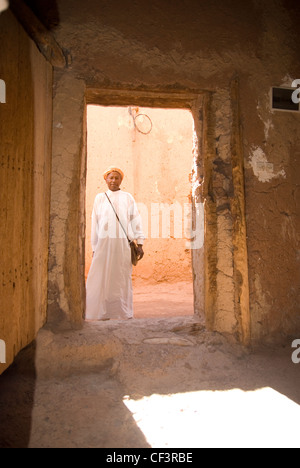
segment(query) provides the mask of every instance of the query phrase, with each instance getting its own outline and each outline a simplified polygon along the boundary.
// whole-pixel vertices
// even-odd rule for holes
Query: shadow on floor
[[[34,342],[22,351],[16,358],[14,362],[0,377],[0,448],[24,448],[28,447],[30,437],[36,380],[35,361],[35,354],[36,344]]]
[[[82,374],[69,375],[65,377],[37,380],[35,366],[35,343],[20,352],[13,365],[0,376],[0,448],[110,448],[129,447],[145,448],[150,447],[144,436],[135,423],[130,412],[123,403],[123,392],[118,382],[110,378],[109,368],[102,366],[92,372],[87,372],[83,369]]]

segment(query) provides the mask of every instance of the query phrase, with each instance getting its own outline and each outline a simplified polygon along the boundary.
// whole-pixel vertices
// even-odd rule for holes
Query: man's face
[[[122,181],[121,176],[118,172],[112,172],[107,176],[106,181],[108,187],[111,191],[115,191],[119,190],[120,186]]]

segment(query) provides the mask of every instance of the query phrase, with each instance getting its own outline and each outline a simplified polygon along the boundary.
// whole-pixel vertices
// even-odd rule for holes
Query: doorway
[[[137,203],[143,220],[143,227],[146,238],[145,245],[145,258],[133,269],[134,311],[136,318],[146,318],[190,315],[194,314],[193,280],[191,250],[189,246],[189,219],[192,193],[191,176],[193,165],[193,154],[194,122],[192,114],[188,109],[174,109],[131,106],[113,106],[87,105],[87,170],[86,193],[86,232],[85,273],[87,277],[92,257],[90,242],[91,216],[95,195],[107,189],[102,173],[111,164],[121,167],[125,174],[122,190],[132,193]]]

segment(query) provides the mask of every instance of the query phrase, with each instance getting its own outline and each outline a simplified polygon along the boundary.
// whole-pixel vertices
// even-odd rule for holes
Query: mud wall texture
[[[299,147],[300,135],[300,114],[272,111],[270,103],[271,86],[290,86],[294,79],[300,78],[299,55],[299,4],[295,0],[240,1],[234,0],[203,2],[188,0],[182,2],[117,0],[113,2],[86,0],[84,12],[80,0],[58,0],[59,23],[53,32],[58,42],[69,53],[69,68],[63,73],[56,74],[56,87],[65,91],[55,93],[54,104],[60,115],[54,126],[54,154],[61,172],[59,185],[55,168],[52,186],[52,264],[50,271],[55,272],[50,287],[59,314],[66,313],[70,318],[79,316],[79,295],[71,293],[73,281],[79,285],[80,260],[72,248],[78,243],[78,222],[80,207],[78,189],[84,185],[85,172],[81,131],[84,126],[84,87],[107,91],[107,105],[122,105],[117,96],[120,90],[139,93],[155,92],[157,105],[160,93],[169,93],[170,99],[178,93],[205,96],[204,102],[193,115],[198,129],[199,151],[195,173],[198,179],[197,199],[205,205],[206,233],[203,275],[205,279],[205,313],[210,328],[230,334],[245,342],[283,339],[300,333],[299,179],[300,173]],[[66,122],[69,143],[67,148],[59,126],[62,121]],[[147,105],[151,106],[151,96]]]
[[[6,364],[0,364],[0,373],[11,363],[18,351],[34,340],[37,332],[46,321],[47,301],[47,275],[49,227],[52,104],[52,68],[45,60],[11,13],[8,11],[0,15],[0,77],[6,82],[6,103],[0,103],[0,207],[1,213],[0,236],[0,269],[1,273],[0,290],[0,338],[6,342]]]
[[[84,227],[85,181],[85,158],[83,154],[85,147],[85,121],[85,86],[83,81],[74,79],[70,76],[57,73],[54,89],[53,112],[52,180],[51,191],[50,221],[48,297],[48,323],[63,326],[66,322],[81,323],[83,315],[84,295],[84,241],[85,231]]]

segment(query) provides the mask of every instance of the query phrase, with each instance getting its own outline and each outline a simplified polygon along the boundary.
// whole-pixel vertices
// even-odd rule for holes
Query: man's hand
[[[140,261],[143,258],[144,254],[143,246],[142,245],[138,245],[137,248],[137,254]]]

